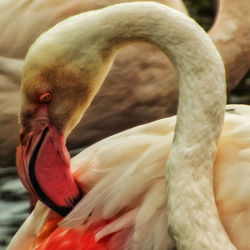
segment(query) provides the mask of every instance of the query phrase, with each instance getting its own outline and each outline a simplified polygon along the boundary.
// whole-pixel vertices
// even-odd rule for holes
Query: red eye
[[[39,97],[39,102],[42,103],[50,103],[52,98],[52,96],[50,92],[46,92],[48,93],[41,94]]]

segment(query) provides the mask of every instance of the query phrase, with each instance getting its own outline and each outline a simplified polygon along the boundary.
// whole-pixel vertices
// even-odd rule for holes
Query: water
[[[14,234],[28,215],[30,207],[29,200],[29,195],[25,188],[24,188],[17,175],[15,167],[7,167],[3,168],[0,168],[0,250],[5,249],[10,240]]]

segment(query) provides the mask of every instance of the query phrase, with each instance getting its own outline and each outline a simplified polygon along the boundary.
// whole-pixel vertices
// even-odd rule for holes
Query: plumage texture
[[[119,218],[106,225],[102,230],[97,232],[95,236],[98,241],[102,238],[115,232],[121,233],[129,228],[129,244],[135,245],[133,249],[171,249],[174,245],[168,234],[166,224],[167,217],[166,206],[165,175],[165,166],[171,147],[175,124],[175,117],[170,117],[128,130],[103,140],[83,151],[72,159],[72,172],[80,184],[83,190],[91,190],[85,197],[60,224],[60,227],[79,228],[83,223],[82,230],[86,230],[89,225],[104,219],[109,219],[119,215]],[[249,209],[250,203],[250,167],[249,163],[250,141],[250,107],[241,105],[228,105],[222,133],[219,141],[214,168],[214,189],[217,207],[223,224],[231,240],[239,250],[248,250],[250,245],[249,235],[250,231]],[[185,213],[179,216],[185,221],[189,219]],[[196,214],[202,221],[207,219],[201,214]],[[37,222],[32,222],[34,228]]]
[[[90,188],[93,184],[93,188],[86,196],[63,221],[62,226],[78,226],[86,220],[91,211],[93,211],[90,219],[94,221],[104,218],[111,218],[130,207],[134,201],[139,209],[136,219],[134,238],[148,240],[147,245],[165,242],[166,228],[166,212],[165,201],[166,197],[165,188],[165,166],[172,142],[175,124],[175,116],[131,129],[102,141],[87,149],[72,159],[73,173],[81,183],[87,183]],[[249,209],[250,203],[250,167],[249,163],[250,157],[250,106],[231,105],[226,108],[231,111],[226,112],[224,127],[220,139],[214,167],[214,189],[217,207],[224,226],[237,249],[249,249],[250,243],[249,235],[250,231]],[[202,214],[196,215],[201,219],[206,219]],[[183,220],[188,220],[183,213],[181,216]],[[154,235],[151,239],[149,231]],[[91,181],[97,179],[97,183]],[[166,249],[166,247],[154,249]]]

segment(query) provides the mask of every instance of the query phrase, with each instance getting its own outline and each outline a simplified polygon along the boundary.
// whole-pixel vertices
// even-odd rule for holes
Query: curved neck
[[[222,127],[225,102],[225,84],[223,63],[216,49],[206,34],[194,21],[182,14],[163,5],[150,2],[146,3],[133,3],[116,5],[70,18],[54,27],[41,38],[42,46],[49,44],[53,37],[63,45],[53,50],[51,59],[55,64],[59,61],[66,61],[73,65],[78,67],[83,75],[83,84],[87,83],[93,87],[92,98],[104,79],[111,65],[114,54],[121,47],[135,41],[144,41],[155,45],[167,55],[171,60],[178,72],[180,94],[176,130],[172,149],[167,165],[167,191],[168,195],[167,202],[170,232],[180,249],[234,249],[229,240],[220,222],[214,200],[212,178],[214,156],[217,148],[217,141]],[[196,218],[195,208],[199,209],[199,213],[207,216],[201,220]],[[188,216],[186,220],[180,219],[179,214]],[[31,49],[37,48],[38,42]],[[46,46],[49,53],[50,46]],[[192,185],[188,185],[191,181]]]
[[[167,166],[168,217],[170,231],[179,249],[230,249],[234,248],[229,240],[219,219],[214,199],[212,177],[214,156],[217,148],[217,142],[223,122],[225,102],[226,102],[225,91],[224,69],[221,59],[212,43],[203,30],[193,21],[163,6],[154,4],[153,5],[136,5],[130,5],[125,10],[118,5],[104,10],[101,17],[102,26],[99,32],[106,36],[102,42],[104,54],[110,48],[118,48],[132,41],[146,41],[160,48],[171,60],[178,72],[180,94],[176,129],[174,142]],[[204,214],[203,222],[196,218],[196,212]],[[193,187],[187,190],[189,182],[193,182]],[[186,214],[186,221],[178,216]],[[143,10],[138,13],[138,9]],[[185,176],[186,172],[190,173]],[[199,192],[195,193],[198,188]]]

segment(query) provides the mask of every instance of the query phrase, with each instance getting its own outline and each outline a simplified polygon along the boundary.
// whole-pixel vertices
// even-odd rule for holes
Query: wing
[[[250,243],[249,234],[250,236],[250,107],[245,105],[228,105],[226,108],[227,112],[226,113],[224,127],[220,140],[214,168],[214,189],[217,205],[222,222],[229,236],[238,249],[249,249]]]

